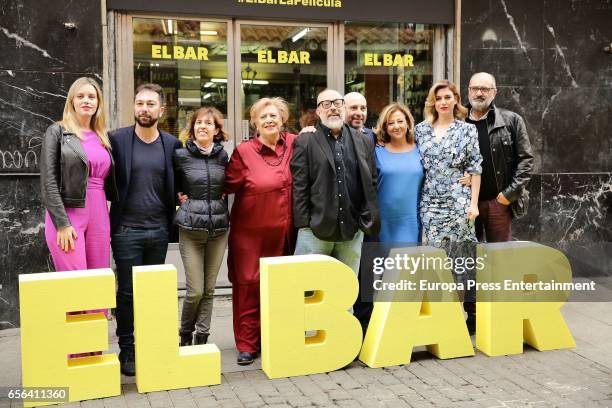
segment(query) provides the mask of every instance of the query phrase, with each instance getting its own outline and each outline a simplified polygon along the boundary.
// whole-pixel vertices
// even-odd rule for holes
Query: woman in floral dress
[[[479,148],[477,131],[474,125],[464,122],[468,110],[461,105],[459,93],[456,86],[445,79],[433,85],[429,92],[425,106],[425,121],[415,126],[415,135],[425,171],[425,179],[421,198],[420,213],[425,243],[445,249],[450,258],[473,257],[473,244],[465,244],[477,242],[473,223],[478,214],[478,199],[482,158]],[[471,187],[458,183],[465,171],[472,176]],[[466,279],[465,274],[455,268],[455,279],[462,282]]]

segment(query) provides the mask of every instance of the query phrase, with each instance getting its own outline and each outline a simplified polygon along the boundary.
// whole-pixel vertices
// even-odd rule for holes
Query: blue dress
[[[390,152],[382,146],[377,145],[375,151],[378,174],[378,201],[381,219],[381,228],[379,238],[381,242],[394,243],[419,243],[421,234],[420,223],[418,212],[419,202],[424,176],[424,172],[418,147],[408,152],[396,153]]]

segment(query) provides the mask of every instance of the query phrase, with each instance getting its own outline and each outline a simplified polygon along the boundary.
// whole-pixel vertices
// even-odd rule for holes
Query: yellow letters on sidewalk
[[[358,321],[349,311],[355,301],[358,290],[358,281],[353,271],[347,266],[331,257],[320,255],[306,255],[260,259],[261,332],[262,346],[262,369],[269,378],[274,378],[321,373],[339,369],[350,363],[358,353],[362,341],[361,327]],[[304,291],[316,291],[313,297],[304,298]],[[318,331],[315,336],[305,338],[305,331]]]
[[[494,292],[478,292],[477,297],[477,311],[476,344],[478,349],[490,356],[496,356],[523,353],[523,341],[541,351],[576,347],[575,343],[560,311],[570,292],[556,291],[541,291],[507,290],[509,284],[524,282],[572,282],[571,268],[568,260],[560,251],[543,245],[531,242],[511,242],[513,243],[487,244],[481,246],[479,255],[486,258],[486,268],[478,275],[481,281],[499,284],[502,290]]]
[[[95,356],[68,359],[68,354],[108,350],[108,323],[103,313],[72,315],[66,315],[67,312],[110,308],[115,306],[115,283],[113,271],[109,269],[29,274],[19,276],[20,313],[21,317],[22,381],[23,387],[69,387],[69,401],[76,401],[120,395],[120,383],[119,364],[116,354],[106,354]],[[25,406],[47,405],[50,403],[34,403],[26,402]]]
[[[173,265],[156,265],[133,267],[134,314],[136,369],[136,383],[139,392],[147,392],[220,384],[220,352],[216,345],[212,344],[178,347],[178,325],[177,272]]]
[[[386,301],[376,301],[360,355],[360,360],[370,367],[376,368],[410,363],[412,350],[415,346],[426,345],[429,352],[442,359],[475,355],[463,316],[463,311],[456,292],[442,291],[426,294],[423,290],[415,289],[408,292],[380,292],[381,297]],[[415,271],[385,271],[383,283],[394,283],[410,281],[417,284],[422,280],[452,284],[453,278],[450,270],[445,269],[425,270],[421,267]],[[445,258],[445,252],[432,247],[418,247],[392,250],[388,257],[392,258],[399,254],[407,254],[414,257],[437,258]],[[431,262],[431,264],[442,264],[445,262]]]
[[[388,291],[378,293],[367,333],[362,345],[361,325],[349,310],[358,295],[358,279],[349,267],[330,256],[315,255],[262,258],[260,262],[260,288],[262,367],[269,379],[327,372],[347,366],[362,349],[359,358],[371,368],[409,363],[414,346],[425,345],[430,352],[442,359],[474,355],[451,271],[442,257],[448,259],[443,250],[432,247],[413,247],[393,250],[383,261],[394,258],[420,261],[407,269],[392,262],[381,270],[373,269],[378,275],[374,287]],[[115,278],[110,269],[19,275],[23,387],[69,387],[69,401],[76,401],[120,395],[119,363],[115,353],[70,359],[67,355],[108,350],[108,322],[102,313],[67,315],[68,312],[109,308],[115,306]],[[543,285],[571,283],[572,275],[568,259],[558,250],[531,242],[508,242],[478,245],[478,258],[485,261],[477,268],[477,299],[476,347],[490,356],[521,353],[525,342],[541,351],[575,347],[575,342],[559,310],[569,295],[569,290],[546,290]],[[176,269],[172,265],[136,266],[133,271],[134,315],[136,359],[136,382],[139,393],[218,384],[221,380],[220,350],[213,344],[183,347],[178,346],[178,309]],[[44,402],[26,402],[26,406],[49,405]],[[439,289],[420,286],[423,281]],[[305,297],[305,291],[315,291],[313,296]],[[305,336],[313,330],[315,336]]]

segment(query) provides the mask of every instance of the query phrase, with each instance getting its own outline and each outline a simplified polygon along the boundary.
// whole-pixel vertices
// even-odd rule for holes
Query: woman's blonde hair
[[[438,118],[438,114],[435,108],[436,95],[439,90],[447,88],[453,93],[456,99],[456,104],[453,111],[454,118],[464,121],[467,116],[469,110],[461,104],[461,98],[457,86],[453,83],[447,80],[443,80],[436,83],[430,88],[425,104],[424,112],[425,122],[431,124],[437,121]]]
[[[224,123],[223,114],[217,109],[211,106],[206,106],[198,109],[192,114],[185,132],[188,138],[186,139],[195,140],[194,127],[195,123],[199,117],[204,116],[210,116],[213,120],[215,128],[219,130],[217,134],[213,138],[213,142],[221,142],[229,140],[228,134],[224,128]]]
[[[400,112],[405,116],[407,123],[407,127],[406,140],[409,144],[414,142],[414,119],[408,107],[400,103],[395,102],[384,107],[379,117],[375,131],[378,143],[390,143],[390,137],[387,131],[387,122],[390,116],[396,112]]]
[[[268,97],[260,99],[253,104],[250,109],[250,122],[253,127],[255,127],[255,121],[259,112],[266,107],[271,105],[277,108],[281,116],[281,120],[283,125],[287,123],[289,116],[289,110],[287,102],[283,98],[279,97],[267,98]]]
[[[98,136],[102,144],[109,150],[111,147],[106,128],[105,120],[104,101],[100,87],[94,79],[87,77],[79,77],[70,87],[67,96],[62,119],[59,123],[68,131],[73,133],[79,136],[80,128],[73,102],[77,92],[83,85],[92,85],[97,94],[98,104],[96,111],[90,121],[90,127]]]

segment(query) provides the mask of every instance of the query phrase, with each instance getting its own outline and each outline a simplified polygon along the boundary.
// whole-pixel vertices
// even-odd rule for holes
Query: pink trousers
[[[47,211],[45,218],[45,237],[56,271],[66,271],[105,268],[110,267],[110,226],[108,209],[104,189],[104,179],[89,177],[88,182],[88,187],[86,195],[86,208],[66,208],[67,215],[77,235],[75,242],[75,249],[64,252],[57,243],[57,231]],[[108,310],[103,308],[98,310],[76,311],[68,314],[103,313],[108,319]],[[70,355],[70,357],[78,357],[99,354],[99,352]]]

